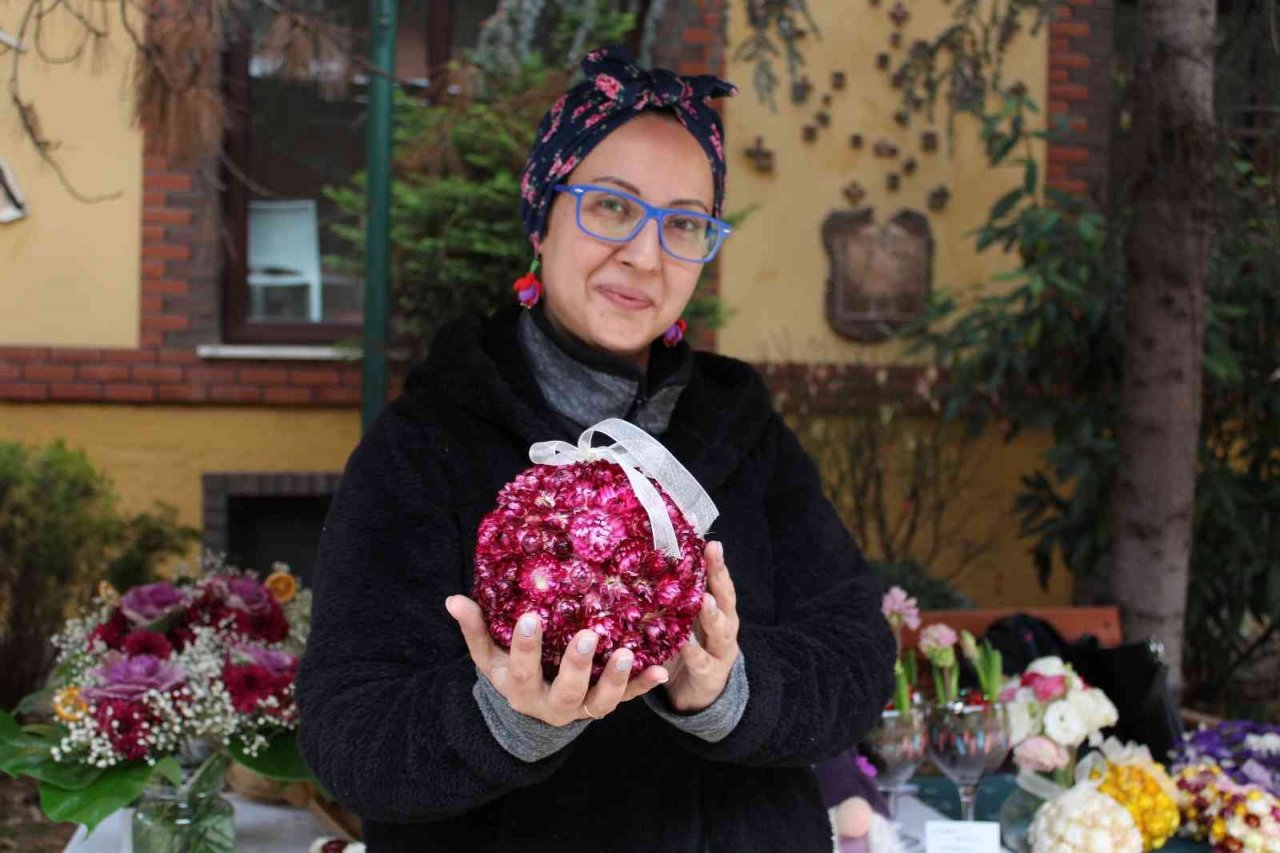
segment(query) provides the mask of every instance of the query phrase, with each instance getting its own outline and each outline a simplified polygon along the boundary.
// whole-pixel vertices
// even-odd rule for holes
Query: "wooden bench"
[[[968,630],[979,639],[990,625],[998,619],[1017,613],[1023,613],[1040,618],[1051,624],[1067,642],[1073,642],[1088,634],[1094,635],[1105,648],[1120,645],[1122,638],[1119,611],[1115,605],[1092,607],[1052,607],[921,611],[921,628],[942,622],[959,631]],[[905,630],[903,640],[906,646],[915,646],[918,631]]]

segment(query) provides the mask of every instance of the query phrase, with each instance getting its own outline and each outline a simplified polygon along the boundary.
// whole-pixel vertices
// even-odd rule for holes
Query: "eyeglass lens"
[[[606,191],[586,190],[580,197],[579,220],[582,227],[588,234],[608,240],[625,240],[630,238],[645,215],[644,209],[627,197]],[[711,218],[691,213],[668,212],[661,222],[661,241],[668,252],[679,258],[697,261],[707,258],[715,251],[720,232]]]

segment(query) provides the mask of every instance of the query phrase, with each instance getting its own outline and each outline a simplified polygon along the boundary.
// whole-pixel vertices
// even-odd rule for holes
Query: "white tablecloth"
[[[315,839],[332,834],[310,811],[283,805],[269,805],[245,799],[235,794],[223,794],[234,807],[236,830],[236,850],[257,853],[305,853]],[[114,813],[96,827],[92,834],[87,834],[83,826],[79,827],[66,848],[66,853],[131,853],[131,808]]]

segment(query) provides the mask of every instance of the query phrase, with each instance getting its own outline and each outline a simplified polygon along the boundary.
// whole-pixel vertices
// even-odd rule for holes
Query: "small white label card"
[[[999,823],[993,822],[930,821],[926,822],[926,853],[999,853],[1000,849]]]

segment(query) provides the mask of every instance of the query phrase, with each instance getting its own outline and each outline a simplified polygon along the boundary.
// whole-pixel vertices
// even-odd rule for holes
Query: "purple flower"
[[[158,582],[132,588],[121,598],[121,611],[134,624],[142,626],[153,624],[161,619],[185,608],[189,600],[188,593],[168,582]]]
[[[103,664],[89,673],[99,685],[83,690],[83,697],[92,702],[114,699],[129,701],[139,700],[148,691],[166,692],[185,681],[185,672],[181,667],[150,655],[126,656],[116,652],[109,652],[104,658]]]
[[[262,646],[254,644],[239,645],[235,650],[235,654],[241,661],[253,664],[265,670],[272,675],[292,675],[296,672],[298,661],[296,657],[285,652],[268,649]]]
[[[245,576],[232,576],[225,581],[225,586],[227,593],[227,603],[229,607],[247,612],[251,614],[259,614],[269,610],[273,599],[267,589],[258,581],[254,578]]]
[[[1231,779],[1240,784],[1260,784],[1273,794],[1280,796],[1280,726],[1244,721],[1226,721],[1217,725],[1185,734],[1181,745],[1174,750],[1172,766],[1175,770],[1188,765],[1203,763],[1217,764]]]

